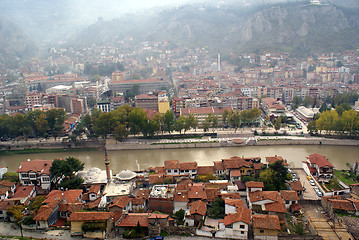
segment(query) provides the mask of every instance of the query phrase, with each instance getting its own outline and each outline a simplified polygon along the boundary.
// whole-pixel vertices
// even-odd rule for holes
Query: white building
[[[30,161],[30,158],[29,160],[22,162],[19,167],[17,171],[18,174],[19,172],[19,180],[22,186],[30,186],[32,185],[41,187],[41,189],[46,190],[50,190],[51,184],[51,183],[55,181],[55,179],[51,177],[50,173],[50,169],[52,165],[53,160],[43,160],[37,159]]]

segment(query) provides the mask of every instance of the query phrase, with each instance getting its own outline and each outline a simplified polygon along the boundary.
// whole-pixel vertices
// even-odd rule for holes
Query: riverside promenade
[[[257,146],[289,145],[326,145],[349,146],[359,146],[359,140],[343,139],[335,139],[320,137],[310,137],[288,136],[255,136],[251,137],[230,137],[220,138],[205,137],[201,139],[172,139],[150,140],[140,139],[142,140],[131,139],[131,141],[120,142],[115,140],[106,140],[106,146],[107,150],[131,150],[170,149],[193,148],[202,148],[225,147]]]

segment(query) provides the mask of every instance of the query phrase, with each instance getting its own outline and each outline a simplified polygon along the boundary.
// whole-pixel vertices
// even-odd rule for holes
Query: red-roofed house
[[[108,209],[112,212],[118,211],[127,213],[131,211],[132,211],[132,204],[131,199],[126,196],[119,196],[121,197],[116,197],[113,201],[113,203],[109,205]]]
[[[285,221],[285,214],[287,211],[285,204],[278,191],[257,191],[255,192],[250,192],[248,196],[248,198],[249,208],[253,210],[254,212],[259,213],[270,214],[274,214],[278,216],[281,220]]]
[[[16,199],[20,200],[21,203],[25,203],[29,198],[37,196],[36,195],[35,186],[21,186],[17,188],[14,194],[11,199]]]
[[[193,226],[197,227],[199,223],[203,220],[206,214],[207,209],[206,202],[199,200],[188,204],[189,207],[189,211],[186,212],[185,223],[189,225],[187,226]]]
[[[285,203],[286,208],[289,209],[291,208],[291,206],[299,203],[299,198],[296,192],[297,191],[282,190],[281,189],[280,194],[283,199]]]
[[[71,223],[71,235],[80,236],[91,238],[95,238],[104,239],[108,237],[113,228],[113,222],[112,218],[113,214],[112,212],[75,212],[70,215],[69,220]],[[90,229],[90,231],[84,231],[84,229]]]
[[[121,217],[116,224],[116,226],[118,229],[118,233],[121,234],[126,230],[129,229],[134,228],[137,226],[138,222],[146,234],[144,235],[159,235],[159,232],[166,227],[169,226],[170,217],[166,214],[141,213],[128,213],[130,214],[125,214],[121,216]],[[157,233],[151,232],[151,229],[159,230]],[[149,228],[149,226],[157,226],[157,228]]]
[[[303,161],[303,165],[302,163],[303,168],[307,174],[316,177],[319,182],[329,182],[333,177],[334,171],[334,167],[328,160],[325,156],[318,154],[312,154],[311,156],[310,154],[306,161]]]
[[[82,190],[76,189],[64,191],[56,190],[52,190],[46,197],[36,215],[34,218],[38,229],[48,229],[50,225],[54,225],[57,220],[61,217],[63,219],[68,219],[73,212],[81,210],[83,208],[84,204],[81,199],[82,195]]]
[[[49,190],[51,186],[51,181],[52,183],[55,179],[51,178],[50,171],[50,169],[52,165],[53,160],[46,160],[34,159],[36,160],[29,161],[25,161],[21,163],[17,171],[19,174],[19,178],[21,185],[26,186],[35,185],[33,186],[38,186],[45,190]]]
[[[220,238],[241,239],[248,239],[248,232],[250,223],[251,215],[251,210],[248,209],[244,207],[239,207],[236,213],[227,214],[224,219],[219,221],[219,231],[216,232],[216,238]]]
[[[278,216],[274,215],[253,215],[252,218],[254,235],[254,239],[257,240],[267,239],[271,239],[275,240],[278,239],[278,234],[280,230],[280,222]]]

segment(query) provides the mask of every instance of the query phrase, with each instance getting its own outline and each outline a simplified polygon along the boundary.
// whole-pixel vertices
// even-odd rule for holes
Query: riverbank
[[[298,145],[319,145],[342,146],[359,146],[359,140],[345,139],[338,139],[319,137],[282,136],[240,136],[230,136],[222,138],[205,137],[201,139],[138,139],[134,138],[121,142],[112,139],[104,140],[101,139],[97,140],[72,143],[65,143],[58,141],[51,140],[41,141],[18,141],[0,142],[0,156],[23,154],[48,153],[86,151],[100,150],[105,148],[110,151],[125,150],[141,150],[164,149],[208,148],[232,147],[255,146]]]
[[[152,140],[143,141],[119,142],[115,140],[106,140],[106,149],[110,151],[123,150],[140,150],[163,149],[172,149],[195,148],[205,148],[228,147],[255,146],[264,146],[287,145],[321,145],[344,146],[359,146],[359,140],[343,139],[331,139],[314,137],[310,137],[274,136],[263,137],[255,136],[257,137],[239,138],[208,138],[208,140],[199,141],[194,139],[178,140],[172,140],[150,141]]]

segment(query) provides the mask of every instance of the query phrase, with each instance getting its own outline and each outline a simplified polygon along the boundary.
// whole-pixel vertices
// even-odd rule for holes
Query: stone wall
[[[196,228],[192,227],[178,226],[168,226],[170,227],[166,227],[164,230],[171,235],[194,235],[196,232]]]

